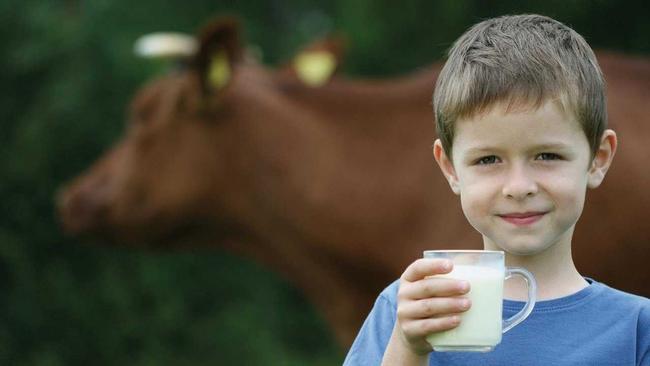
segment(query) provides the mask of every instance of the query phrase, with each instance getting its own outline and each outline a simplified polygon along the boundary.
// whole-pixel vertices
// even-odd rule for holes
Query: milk
[[[455,265],[451,273],[435,277],[446,277],[468,281],[471,285],[470,292],[464,296],[471,300],[471,306],[469,310],[461,314],[461,321],[459,326],[453,329],[427,336],[427,341],[438,351],[461,350],[474,350],[489,351],[501,341],[502,331],[502,306],[504,275],[503,270],[488,267],[468,265]]]

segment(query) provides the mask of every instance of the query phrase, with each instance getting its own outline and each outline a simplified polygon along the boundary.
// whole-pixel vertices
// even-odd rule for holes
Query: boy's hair
[[[548,100],[556,99],[565,111],[571,113],[581,125],[589,142],[592,156],[597,149],[607,122],[607,118],[604,80],[593,51],[582,37],[568,26],[548,17],[537,15],[515,15],[489,19],[476,24],[460,37],[449,51],[449,56],[438,78],[433,98],[437,132],[447,156],[451,157],[455,122],[460,118],[468,118],[485,111],[497,103],[505,103],[507,108],[516,107],[538,108]]]

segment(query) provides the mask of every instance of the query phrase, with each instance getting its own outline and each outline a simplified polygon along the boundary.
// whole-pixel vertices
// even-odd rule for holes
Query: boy
[[[346,358],[346,365],[650,365],[650,300],[613,289],[579,274],[571,258],[571,240],[574,228],[582,211],[586,190],[600,185],[616,152],[617,140],[615,132],[606,128],[606,110],[604,82],[594,54],[583,38],[570,28],[550,18],[536,15],[519,15],[490,19],[473,26],[454,44],[436,85],[434,100],[438,137],[433,146],[434,157],[452,189],[460,198],[463,211],[471,225],[483,235],[484,249],[505,251],[507,265],[524,267],[535,274],[538,285],[538,301],[532,314],[522,323],[504,335],[501,343],[488,353],[431,352],[431,347],[425,340],[426,335],[454,328],[461,322],[459,315],[472,306],[463,295],[470,291],[468,282],[434,277],[451,271],[452,264],[444,260],[418,259],[406,268],[400,279],[381,293]],[[504,317],[510,317],[521,308],[526,297],[524,284],[507,280],[504,287]]]

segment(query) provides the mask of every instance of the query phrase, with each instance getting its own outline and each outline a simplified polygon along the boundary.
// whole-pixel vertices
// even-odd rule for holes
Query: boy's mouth
[[[523,226],[532,224],[536,222],[542,218],[547,212],[524,212],[522,213],[510,213],[497,215],[501,218],[507,222],[519,226]]]

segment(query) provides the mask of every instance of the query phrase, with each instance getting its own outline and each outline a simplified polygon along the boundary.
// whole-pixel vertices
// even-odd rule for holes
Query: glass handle
[[[504,333],[516,326],[529,316],[535,305],[537,288],[535,278],[530,272],[523,268],[517,267],[506,267],[505,280],[510,278],[514,275],[522,276],[526,282],[528,293],[528,298],[524,308],[511,317],[502,321],[502,332]]]

